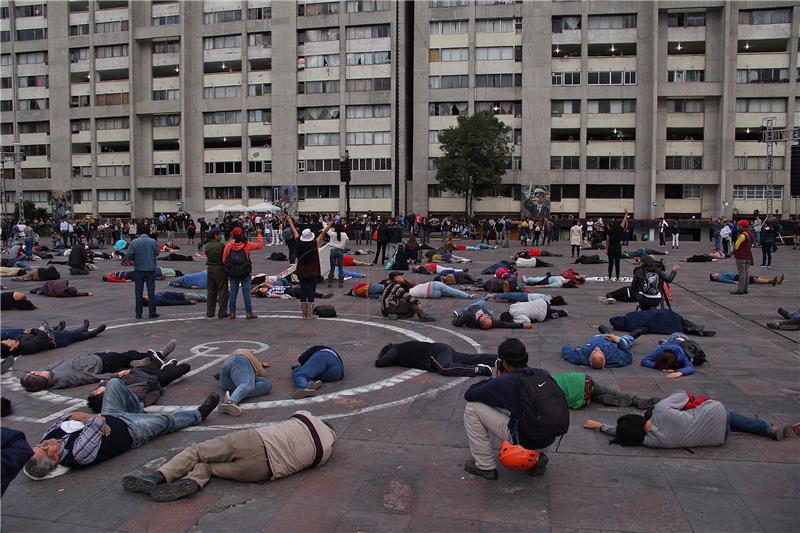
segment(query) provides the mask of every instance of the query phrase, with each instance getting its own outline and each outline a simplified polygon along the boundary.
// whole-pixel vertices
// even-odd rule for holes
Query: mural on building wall
[[[284,212],[296,217],[298,210],[298,197],[299,193],[297,185],[289,185],[287,186],[279,186],[274,188],[274,205],[279,208]]]
[[[550,185],[537,185],[529,184],[522,186],[521,190],[523,199],[523,205],[526,215],[535,219],[550,217]]]

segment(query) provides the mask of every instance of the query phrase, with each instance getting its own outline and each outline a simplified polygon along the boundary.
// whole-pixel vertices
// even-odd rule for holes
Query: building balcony
[[[668,42],[702,42],[706,41],[706,27],[702,26],[697,27],[669,27],[667,31],[667,36]]]
[[[248,161],[272,161],[272,151],[271,147],[254,147],[248,149],[247,154]]]
[[[48,64],[18,64],[16,68],[18,76],[31,76],[48,74]]]
[[[85,96],[91,94],[91,85],[87,82],[88,83],[74,84],[70,85],[70,96]]]
[[[176,15],[180,15],[180,7],[181,7],[179,2],[173,2],[175,3],[155,4],[155,2],[152,6],[152,18]]]
[[[166,66],[179,65],[180,61],[180,55],[177,51],[172,53],[161,53],[152,55],[152,66]]]
[[[87,143],[91,142],[91,132],[87,130],[81,131],[76,133],[72,133],[71,138],[71,143]]]
[[[25,161],[21,162],[21,168],[33,168],[50,167],[50,158],[46,155],[41,156],[27,156]]]
[[[776,68],[789,68],[791,61],[791,53],[738,53],[736,59],[736,69]]]
[[[673,70],[706,70],[706,65],[705,54],[688,55],[671,55],[667,56],[667,66],[666,70],[670,71]]]
[[[475,74],[494,74],[517,73],[522,73],[522,63],[511,60],[497,60],[495,61],[480,61],[475,63]]]
[[[242,84],[242,72],[235,72],[233,73],[206,74],[203,77],[203,87],[233,86]]]
[[[204,50],[203,57],[205,62],[241,61],[242,53],[241,47],[237,47],[235,48],[228,48]]]
[[[115,81],[99,82],[95,83],[95,93],[99,95],[102,94],[109,94],[130,93],[130,84],[129,80],[113,80]]]
[[[95,70],[106,70],[129,69],[129,57],[125,57],[119,57],[97,58],[95,61]]]
[[[352,146],[347,146],[347,149],[351,158],[389,158],[393,157],[393,150],[391,145],[356,145]]]
[[[131,157],[130,152],[105,152],[97,154],[97,166],[131,165]]]
[[[607,156],[611,155],[616,156],[636,156],[635,141],[592,141],[587,144],[586,156]]]
[[[121,7],[123,8],[105,9],[95,9],[95,23],[113,22],[127,20],[129,20],[129,11],[127,7]]]
[[[89,24],[90,20],[89,11],[85,11],[83,12],[69,13],[69,25],[76,25]]]
[[[702,156],[704,148],[704,141],[666,141],[665,151],[665,155],[670,156]]]
[[[235,124],[206,124],[203,129],[204,137],[211,138],[234,137],[240,137],[242,134],[242,125],[237,123]]]
[[[734,156],[766,156],[766,144],[755,141],[735,141],[734,152]],[[777,143],[774,148],[774,156],[785,157],[785,143]]]
[[[610,129],[617,128],[636,128],[636,113],[592,113],[587,115],[587,128],[606,128]]]
[[[49,88],[45,87],[29,87],[18,89],[17,96],[18,99],[34,99],[49,98],[50,95]]]
[[[297,72],[297,82],[310,81],[335,80],[340,80],[340,67],[329,67],[325,68],[313,68],[301,70]],[[378,76],[360,76],[363,77],[380,77]]]
[[[242,160],[242,153],[241,148],[234,148],[230,149],[204,149],[203,154],[203,158],[204,162],[217,162],[240,161]]]
[[[704,113],[667,113],[667,128],[700,128],[704,127]]]
[[[76,62],[70,63],[70,72],[88,72],[90,69],[90,64],[89,60],[82,60]]]
[[[310,120],[303,123],[298,123],[298,133],[320,133],[331,132],[338,133],[340,130],[340,121],[336,118],[331,120]]]
[[[180,163],[181,159],[179,150],[153,150],[153,164]]]
[[[620,71],[636,71],[637,67],[637,59],[634,55],[630,57],[589,57],[587,61],[587,67],[589,72]]]
[[[581,29],[576,29],[574,30],[563,30],[559,33],[552,33],[552,45],[561,44],[581,44]]]
[[[126,128],[122,129],[98,130],[96,133],[98,143],[99,142],[105,142],[128,141],[130,140],[130,130]]]
[[[297,47],[298,53],[297,51],[298,57],[303,56],[334,54],[338,54],[341,52],[339,40],[332,40],[334,41],[307,42]]]
[[[475,47],[490,46],[507,46],[522,45],[522,33],[506,32],[504,33],[475,33]]]
[[[371,65],[349,66],[346,67],[346,78],[384,78],[391,77],[393,68],[391,64],[383,64],[381,65]]]
[[[171,140],[180,138],[180,126],[173,126],[171,127],[158,127],[152,128],[152,136],[154,140]]]
[[[48,28],[48,23],[46,18],[41,16],[33,16],[31,17],[15,17],[15,29],[20,30],[40,28]]]
[[[791,38],[791,23],[783,24],[757,24],[753,25],[743,24],[738,24],[738,40],[765,40],[787,38]]]
[[[45,133],[34,133],[32,134],[19,134],[19,142],[24,145],[49,144],[49,134]]]
[[[174,77],[160,78],[153,78],[153,86],[152,88],[154,91],[159,90],[163,90],[180,89],[180,79],[179,75]]]
[[[550,156],[580,156],[581,148],[581,143],[576,141],[551,141],[550,146]]]
[[[457,116],[429,116],[429,129],[436,130],[441,130],[456,126],[457,124]]]
[[[429,35],[429,49],[440,48],[461,48],[470,46],[469,38],[469,34],[448,34],[444,35],[439,34]],[[500,43],[493,45],[496,46],[500,46]]]
[[[348,39],[346,42],[346,50],[348,53],[359,52],[370,52],[378,50],[392,50],[392,44],[391,39],[387,37],[388,38],[362,39]]]
[[[693,97],[716,96],[721,96],[722,92],[722,87],[720,82],[693,82],[671,83],[663,81],[658,83],[658,95],[662,97],[679,98]]]
[[[625,28],[623,29],[588,29],[588,43],[612,43],[633,42],[637,41],[637,28]]]
[[[551,116],[551,129],[579,129],[581,125],[581,115],[577,113],[571,113],[569,114],[563,114],[559,116]]]
[[[553,58],[551,61],[552,68],[552,72],[581,72],[581,58]]]
[[[272,133],[272,126],[270,123],[252,122],[248,124],[247,131],[249,135],[270,134]],[[301,133],[300,129],[298,126],[298,132]]]
[[[71,158],[72,162],[72,166],[92,166],[92,154],[72,154]]]
[[[297,158],[302,160],[307,159],[338,159],[341,155],[341,150],[339,146],[307,146],[303,149],[298,149],[298,154]],[[355,157],[353,153],[351,153],[351,157]]]
[[[735,120],[735,128],[748,128],[757,129],[761,127],[763,119],[766,117],[770,117],[775,118],[776,122],[774,126],[776,128],[785,128],[787,125],[787,113],[743,113],[736,113]],[[796,120],[794,125],[797,125]]]

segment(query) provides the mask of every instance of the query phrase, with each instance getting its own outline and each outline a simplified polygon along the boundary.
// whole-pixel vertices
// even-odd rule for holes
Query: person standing
[[[385,263],[386,259],[386,249],[388,244],[389,236],[388,226],[384,220],[380,220],[376,230],[377,236],[377,246],[375,258],[372,264],[377,264],[378,260],[378,256],[382,254],[381,264]]]
[[[612,270],[616,269],[616,281],[620,276],[620,262],[622,250],[621,244],[625,234],[627,233],[628,215],[626,208],[623,220],[621,224],[617,224],[613,219],[606,230],[606,251],[608,259],[608,280],[612,281]]]
[[[581,256],[581,248],[583,237],[583,232],[581,227],[580,220],[576,218],[573,225],[570,229],[570,241],[572,253],[571,257],[575,257],[576,252],[579,259]]]
[[[752,253],[751,246],[752,248],[753,237],[749,227],[749,221],[745,220],[740,220],[738,224],[740,228],[739,234],[734,244],[734,250],[733,255],[736,260],[737,270],[739,278],[737,290],[730,293],[739,295],[748,293],[749,277],[749,265],[753,263]]]
[[[334,268],[338,268],[339,274],[339,287],[343,287],[344,277],[343,259],[344,261],[345,248],[349,239],[348,235],[344,230],[343,224],[341,220],[335,224],[334,229],[328,231],[327,234],[330,239],[330,267],[328,277],[328,287],[332,287]]]
[[[310,228],[306,228],[299,234],[291,217],[287,217],[294,239],[298,241],[296,274],[300,284],[300,296],[301,310],[305,319],[313,319],[317,318],[313,313],[317,283],[322,275],[319,261],[319,248],[324,236],[333,225],[332,221],[324,228],[316,238]]]
[[[670,224],[661,216],[658,223],[659,245],[663,247],[665,246],[665,242],[666,232]]]
[[[158,243],[143,232],[138,238],[132,240],[125,253],[125,259],[132,260],[134,268],[135,314],[137,319],[141,319],[143,310],[143,289],[146,284],[148,297],[149,318],[157,318],[155,293],[156,263],[158,252]]]
[[[258,318],[252,311],[251,294],[251,282],[252,264],[250,258],[250,251],[259,250],[264,247],[263,235],[259,229],[257,232],[258,242],[250,242],[245,239],[243,229],[239,226],[235,226],[231,232],[231,240],[226,243],[222,256],[222,260],[229,283],[229,319],[236,319],[236,306],[239,288],[241,287],[246,313],[246,320]]]
[[[213,318],[218,304],[218,318],[227,318],[229,314],[226,309],[229,299],[229,291],[228,280],[223,263],[224,246],[220,241],[219,229],[214,228],[207,233],[207,242],[204,249],[207,259],[206,263],[207,267],[207,318]]]
[[[672,241],[672,249],[679,249],[679,235],[680,229],[679,231],[678,221],[674,219],[671,223],[670,230]]]
[[[767,218],[761,226],[760,235],[760,240],[762,251],[762,262],[761,267],[771,268],[772,251],[776,241],[777,229],[774,220],[771,218]]]

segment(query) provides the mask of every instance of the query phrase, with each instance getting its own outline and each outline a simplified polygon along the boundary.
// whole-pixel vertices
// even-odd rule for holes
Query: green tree
[[[23,215],[21,218],[19,213],[19,204],[15,204],[14,217],[15,220],[22,218],[30,223],[34,220],[36,212],[36,207],[33,201],[25,199],[23,202]]]
[[[512,148],[509,144],[511,128],[499,120],[489,110],[469,116],[459,116],[457,125],[441,131],[439,137],[443,154],[437,161],[436,179],[443,188],[466,196],[468,217],[472,217],[475,190],[482,187],[500,185],[502,177],[506,170],[512,154]]]

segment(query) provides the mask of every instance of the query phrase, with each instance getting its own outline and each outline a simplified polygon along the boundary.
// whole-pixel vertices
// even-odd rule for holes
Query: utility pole
[[[13,145],[14,149],[13,154],[14,169],[15,175],[15,182],[17,189],[17,201],[19,217],[20,219],[24,218],[22,183],[21,166],[21,162],[25,160],[25,155],[21,143],[14,143]]]
[[[345,155],[340,158],[340,181],[345,184],[346,206],[346,219],[349,220],[350,214],[350,196],[349,192],[351,177],[351,162],[349,156],[349,151],[345,150]]]
[[[773,116],[762,120],[761,135],[759,142],[763,142],[767,144],[767,216],[774,216],[773,205],[774,175],[774,146],[778,143],[790,143],[800,140],[800,128],[782,129],[774,129],[775,119]]]

